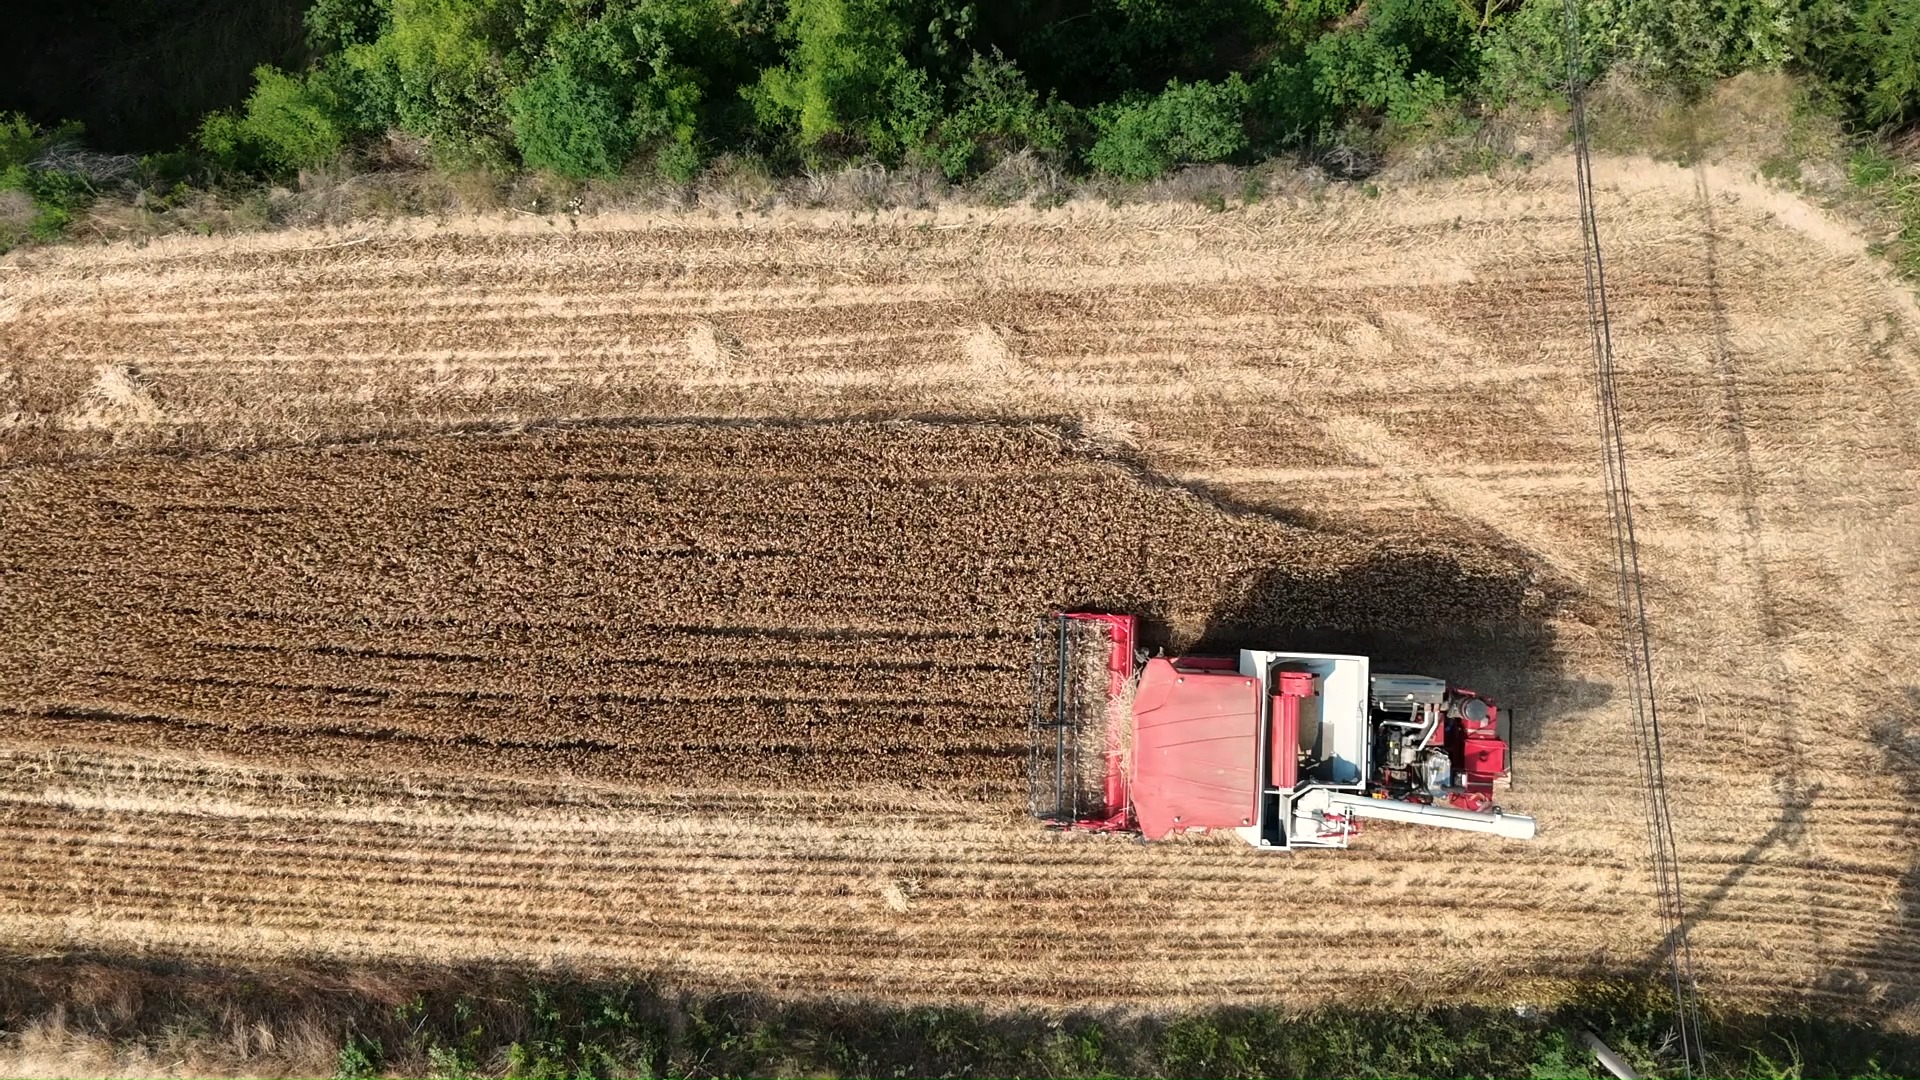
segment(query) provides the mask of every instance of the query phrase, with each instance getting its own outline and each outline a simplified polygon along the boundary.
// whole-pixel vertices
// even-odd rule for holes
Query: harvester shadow
[[[1225,655],[1246,647],[1370,656],[1374,671],[1434,676],[1488,694],[1512,715],[1516,783],[1521,782],[1527,762],[1518,751],[1577,712],[1606,704],[1612,687],[1569,674],[1550,620],[1564,600],[1542,590],[1540,572],[1524,564],[1460,559],[1437,550],[1379,551],[1344,571],[1332,574],[1272,566],[1256,574],[1228,601],[1213,612],[1194,641],[1179,640],[1164,619],[1146,618],[1142,642],[1150,649]]]

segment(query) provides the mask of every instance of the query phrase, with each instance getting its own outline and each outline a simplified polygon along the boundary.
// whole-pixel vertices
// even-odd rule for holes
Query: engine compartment
[[[1499,706],[1474,691],[1449,686],[1444,680],[1423,676],[1376,674],[1371,679],[1370,708],[1373,771],[1368,788],[1370,794],[1426,806],[1439,802],[1466,810],[1482,811],[1492,806],[1494,788],[1509,779],[1507,722]]]

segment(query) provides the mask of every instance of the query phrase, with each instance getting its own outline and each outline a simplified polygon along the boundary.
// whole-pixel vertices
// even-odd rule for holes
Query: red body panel
[[[1299,699],[1295,695],[1273,695],[1271,703],[1272,729],[1270,745],[1271,786],[1281,789],[1290,789],[1297,781],[1297,759]]]
[[[1272,699],[1273,729],[1270,742],[1271,783],[1274,788],[1290,790],[1296,784],[1298,763],[1298,732],[1300,700],[1314,696],[1314,675],[1303,672],[1282,672],[1278,678],[1278,692]]]
[[[1491,737],[1468,737],[1463,741],[1458,768],[1467,774],[1470,780],[1477,783],[1489,783],[1506,773],[1507,744],[1497,738]]]
[[[1498,736],[1499,708],[1489,702],[1485,718],[1478,720],[1462,717],[1449,725],[1446,748],[1456,774],[1462,775],[1469,791],[1482,796],[1482,802],[1486,802],[1495,782],[1508,774],[1509,744]],[[1456,691],[1470,697],[1479,698],[1470,691]]]
[[[1163,658],[1146,664],[1134,702],[1134,728],[1132,798],[1137,827],[1150,840],[1188,829],[1227,829],[1251,824],[1261,777],[1257,748],[1260,688],[1258,680],[1225,671],[1182,671]]]

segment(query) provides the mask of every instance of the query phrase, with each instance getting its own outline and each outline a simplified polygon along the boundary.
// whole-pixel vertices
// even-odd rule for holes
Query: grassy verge
[[[1920,168],[1897,159],[1881,146],[1870,144],[1856,149],[1848,160],[1848,178],[1853,185],[1875,204],[1891,226],[1884,236],[1874,241],[1873,250],[1885,258],[1907,279],[1920,283]]]
[[[0,965],[0,1070],[10,1074],[114,1072],[251,1075],[587,1077],[874,1076],[1493,1076],[1582,1077],[1597,1075],[1579,1033],[1594,1030],[1648,1075],[1664,1075],[1673,1065],[1657,988],[1611,983],[1577,988],[1566,1004],[1548,1009],[1516,1009],[1430,1002],[1404,1008],[1289,1012],[1226,1005],[1163,1016],[1086,1010],[989,1012],[969,1007],[916,1007],[687,992],[656,981],[598,982],[492,970],[231,969],[106,958],[39,958]],[[1901,1076],[1920,1071],[1920,1038],[1802,1015],[1720,1014],[1708,1033],[1714,1076]]]
[[[448,168],[431,162],[422,146],[395,132],[376,152],[357,153],[275,184],[208,173],[180,154],[135,158],[83,154],[66,135],[22,128],[12,160],[20,180],[71,193],[59,206],[21,194],[10,209],[0,194],[0,252],[32,242],[142,241],[173,234],[216,235],[294,227],[339,226],[400,218],[506,215],[533,216],[561,226],[580,215],[689,210],[760,216],[784,209],[854,212],[956,206],[1050,208],[1075,199],[1113,204],[1176,203],[1222,212],[1272,199],[1317,199],[1344,185],[1375,198],[1405,182],[1522,167],[1564,142],[1564,116],[1550,112],[1488,121],[1458,122],[1352,141],[1246,165],[1213,164],[1181,168],[1143,181],[1071,173],[1026,151],[1010,154],[979,175],[955,182],[932,168],[857,162],[785,175],[754,155],[721,156],[684,181],[673,181],[652,173],[579,181],[543,172]]]

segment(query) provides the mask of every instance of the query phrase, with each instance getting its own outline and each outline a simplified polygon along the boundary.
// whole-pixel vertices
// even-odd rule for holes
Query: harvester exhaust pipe
[[[1347,815],[1357,818],[1391,821],[1491,834],[1519,840],[1533,839],[1535,832],[1535,820],[1530,816],[1504,813],[1498,810],[1472,811],[1449,806],[1419,804],[1341,792],[1328,792],[1321,790],[1308,793],[1301,798],[1299,810],[1319,810],[1328,815]]]

